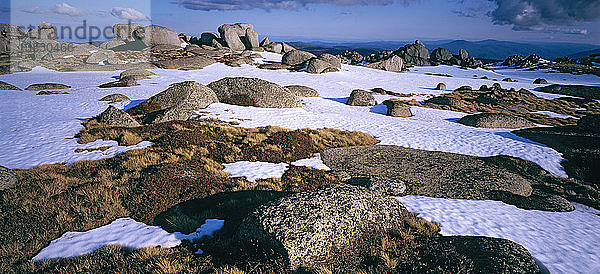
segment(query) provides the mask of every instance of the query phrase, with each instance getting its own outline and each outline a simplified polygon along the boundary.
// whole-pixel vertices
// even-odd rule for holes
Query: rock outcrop
[[[112,95],[108,95],[100,99],[99,101],[106,101],[112,103],[131,100],[130,98],[125,95],[121,94],[110,94]]]
[[[216,94],[220,102],[234,105],[251,106],[266,108],[288,108],[303,107],[297,96],[284,87],[268,81],[256,78],[234,77],[232,78],[226,78],[213,82],[208,85]]]
[[[394,54],[402,58],[406,66],[427,66],[431,65],[429,60],[430,56],[428,51],[424,45],[418,40],[413,44],[409,44],[395,51],[394,50]]]
[[[282,57],[282,63],[290,66],[297,67],[302,67],[306,66],[309,60],[316,58],[317,57],[313,54],[305,51],[297,50],[292,50],[292,51],[285,53]]]

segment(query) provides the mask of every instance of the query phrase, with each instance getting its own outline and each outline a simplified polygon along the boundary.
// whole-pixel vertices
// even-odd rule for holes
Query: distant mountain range
[[[471,56],[484,59],[504,60],[511,55],[518,54],[527,56],[533,54],[539,55],[543,58],[551,60],[561,57],[568,56],[575,58],[585,57],[593,53],[598,53],[600,49],[599,45],[568,43],[539,43],[517,42],[490,40],[477,41],[455,40],[439,40],[435,41],[422,41],[430,51],[439,47],[445,48],[456,55],[461,48],[466,49]],[[415,42],[413,41],[378,41],[368,42],[318,41],[289,42],[291,45],[299,49],[319,54],[325,52],[335,54],[348,50],[355,50],[363,55],[367,55],[384,50],[395,50],[406,44]]]

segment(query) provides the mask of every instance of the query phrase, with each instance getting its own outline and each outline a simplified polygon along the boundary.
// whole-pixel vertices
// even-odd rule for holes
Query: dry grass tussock
[[[228,178],[220,163],[245,160],[250,161],[289,162],[308,157],[326,147],[352,145],[370,145],[378,142],[368,134],[327,129],[294,131],[273,127],[249,129],[220,125],[208,125],[199,121],[179,121],[132,128],[109,127],[89,122],[79,135],[81,144],[100,139],[115,140],[122,144],[132,144],[143,140],[155,142],[153,147],[129,151],[111,158],[94,161],[82,161],[69,165],[58,164],[44,165],[26,170],[16,170],[20,182],[12,188],[0,193],[0,272],[7,273],[14,272],[51,271],[64,272],[96,271],[147,272],[169,272],[181,269],[203,269],[199,266],[204,257],[193,256],[180,249],[174,249],[175,255],[162,253],[152,256],[146,261],[139,258],[152,251],[127,251],[123,249],[105,248],[94,254],[74,259],[32,264],[29,260],[50,242],[68,231],[84,231],[108,224],[117,218],[130,216],[139,221],[154,224],[156,216],[182,202],[209,197],[219,193],[246,190],[257,190],[298,191],[329,183],[335,182],[335,178],[322,171],[305,168],[292,168],[282,179],[260,181],[256,184],[248,182],[241,178]],[[198,227],[204,221],[199,219],[187,224],[184,218],[173,220],[174,226]]]

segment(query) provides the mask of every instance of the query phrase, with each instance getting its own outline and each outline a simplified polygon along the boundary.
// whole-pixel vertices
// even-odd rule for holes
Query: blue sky
[[[491,39],[517,41],[556,42],[568,42],[600,44],[600,0],[370,0],[287,0],[283,1],[267,0],[172,0],[160,1],[156,0],[102,1],[80,0],[75,1],[55,0],[2,0],[4,12],[8,11],[10,16],[3,15],[0,19],[22,26],[36,25],[45,20],[59,26],[80,27],[85,19],[88,31],[90,26],[97,26],[100,30],[118,23],[123,23],[131,19],[144,25],[155,24],[166,26],[176,31],[198,35],[203,32],[215,32],[218,26],[225,23],[246,22],[253,24],[260,35],[293,40],[310,39],[333,40],[389,41],[461,39],[470,40],[480,40]]]

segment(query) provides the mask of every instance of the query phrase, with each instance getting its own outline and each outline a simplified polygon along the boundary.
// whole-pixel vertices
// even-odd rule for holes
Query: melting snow
[[[314,157],[305,159],[302,159],[295,162],[290,163],[296,166],[304,166],[311,167],[315,169],[326,170],[330,170],[330,168],[324,164],[321,158],[320,153],[317,153]]]
[[[163,248],[170,248],[179,245],[183,239],[190,241],[204,237],[211,237],[214,233],[222,228],[224,224],[224,220],[212,219],[208,219],[196,232],[186,235],[178,232],[170,233],[157,226],[149,226],[145,224],[134,220],[130,218],[122,218],[114,221],[111,224],[84,232],[67,232],[57,239],[52,241],[49,246],[45,248],[33,258],[33,261],[58,258],[70,258],[86,254],[91,253],[102,247],[109,245],[118,245],[133,249],[159,246]]]

